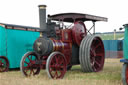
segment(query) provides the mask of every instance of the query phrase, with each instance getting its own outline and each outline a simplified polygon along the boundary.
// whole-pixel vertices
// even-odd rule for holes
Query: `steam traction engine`
[[[35,42],[33,48],[34,48],[34,52],[29,52],[27,53],[22,57],[21,64],[20,68],[22,73],[26,76],[35,75],[39,73],[40,71],[40,69],[46,69],[47,73],[50,78],[56,78],[54,79],[63,78],[66,71],[71,69],[72,65],[76,65],[80,64],[83,72],[96,72],[101,71],[104,65],[104,46],[102,41],[101,38],[92,34],[91,35],[87,35],[87,31],[88,33],[93,27],[94,29],[94,34],[95,32],[95,22],[98,21],[107,21],[107,18],[90,15],[86,14],[74,13],[65,13],[53,15],[48,15],[47,24],[46,21],[46,7],[45,5],[41,5],[39,6],[40,24],[40,36]],[[88,30],[86,28],[84,21],[91,21],[93,22],[93,26]],[[68,27],[64,25],[64,22],[71,23],[73,24],[69,26]]]

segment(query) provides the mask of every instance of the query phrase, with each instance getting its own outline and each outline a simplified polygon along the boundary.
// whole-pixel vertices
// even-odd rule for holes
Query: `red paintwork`
[[[64,29],[59,31],[57,30],[58,33],[56,34],[60,35],[61,39],[59,40],[51,39],[53,42],[53,46],[54,50],[52,51],[58,51],[64,54],[66,58],[67,62],[67,64],[69,64],[71,59],[72,45],[72,40],[73,42],[72,37],[71,33],[72,35],[72,30],[70,29]]]
[[[72,47],[72,43],[62,42],[62,40],[58,40],[52,39],[53,43],[53,46],[54,50],[52,51],[58,51],[64,54],[66,58],[67,62],[67,64],[69,64],[71,59],[71,55],[72,49],[71,51]]]
[[[74,42],[78,45],[80,45],[81,41],[83,38],[83,37],[87,35],[86,30],[86,28],[83,22],[79,21],[77,21],[76,23],[75,21],[73,28],[69,29],[58,30],[58,28],[56,28],[56,33],[59,37],[60,35],[60,40],[51,39],[53,42],[53,46],[54,50],[52,51],[58,51],[64,54],[66,58],[67,62],[67,64],[69,64],[71,60],[72,52],[72,45]]]
[[[73,27],[72,30],[72,34],[73,40],[79,47],[81,42],[85,35],[86,36],[87,35],[86,28],[83,22],[79,21],[78,21],[76,22],[75,22]]]
[[[58,51],[62,53],[62,55],[63,53],[66,59],[66,63],[67,65],[70,64],[72,53],[72,45],[74,42],[79,45],[80,45],[80,43],[84,36],[86,36],[87,32],[86,34],[86,28],[83,22],[79,21],[77,21],[76,23],[75,21],[73,28],[69,29],[67,29],[59,30],[59,28],[55,28],[55,29],[57,36],[61,37],[60,38],[59,40],[51,38],[51,39],[53,43],[53,52],[56,51]],[[48,56],[42,56],[43,60],[41,68],[44,69],[45,69],[45,67]]]
[[[52,38],[51,41],[52,39],[53,45],[53,53],[54,51],[58,51],[62,53],[63,53],[66,58],[66,62],[67,60],[66,64],[69,64],[71,60],[72,44],[71,31],[70,29],[66,29],[64,30],[63,30],[60,32],[62,36],[61,39],[63,40],[57,40]],[[44,59],[43,60],[41,67],[43,69],[45,69],[45,67],[48,56],[44,56],[40,57]],[[69,33],[65,35],[68,35],[65,37],[69,37],[67,38],[63,37],[65,33]]]
[[[61,30],[61,38],[62,42],[64,42],[71,43],[72,41],[72,34],[71,36],[72,30],[70,29],[63,29],[65,30]]]

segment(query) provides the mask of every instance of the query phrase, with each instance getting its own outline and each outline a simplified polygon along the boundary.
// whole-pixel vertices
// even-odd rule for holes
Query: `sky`
[[[96,22],[96,32],[112,32],[115,28],[118,32],[119,30],[119,28],[123,26],[121,25],[128,23],[128,11],[127,13],[128,7],[128,0],[0,0],[0,23],[4,23],[20,25],[30,26],[39,27],[39,12],[38,5],[42,5],[43,4],[47,5],[47,14],[51,14],[49,15],[61,13],[74,12],[88,14],[99,16],[106,17],[108,18],[108,22]],[[85,24],[88,29],[91,27],[91,23],[85,22]]]

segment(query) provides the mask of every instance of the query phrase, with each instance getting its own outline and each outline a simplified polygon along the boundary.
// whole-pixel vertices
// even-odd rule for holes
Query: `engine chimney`
[[[41,32],[45,32],[46,30],[46,5],[39,5],[39,13],[40,25],[40,30]]]

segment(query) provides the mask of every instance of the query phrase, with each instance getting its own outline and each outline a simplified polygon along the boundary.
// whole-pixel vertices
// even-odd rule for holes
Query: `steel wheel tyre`
[[[105,55],[104,50],[104,46],[102,41],[100,37],[96,36],[86,36],[82,41],[80,45],[79,58],[81,67],[84,73],[85,72],[97,72],[102,70],[104,65],[104,57]]]
[[[128,64],[123,64],[122,71],[122,79],[123,85],[128,85]]]
[[[0,72],[3,72],[8,71],[9,67],[9,62],[7,58],[3,56],[0,56]]]
[[[37,54],[34,52],[29,52],[25,54],[22,58],[20,64],[20,69],[23,75],[26,76],[36,75],[39,74],[40,70],[40,65],[39,64],[35,64],[37,63],[35,62],[39,60]]]
[[[49,78],[58,79],[62,79],[64,76],[66,72],[67,66],[65,57],[62,53],[58,52],[54,52],[50,54],[47,60],[46,66],[46,70],[49,77]]]

